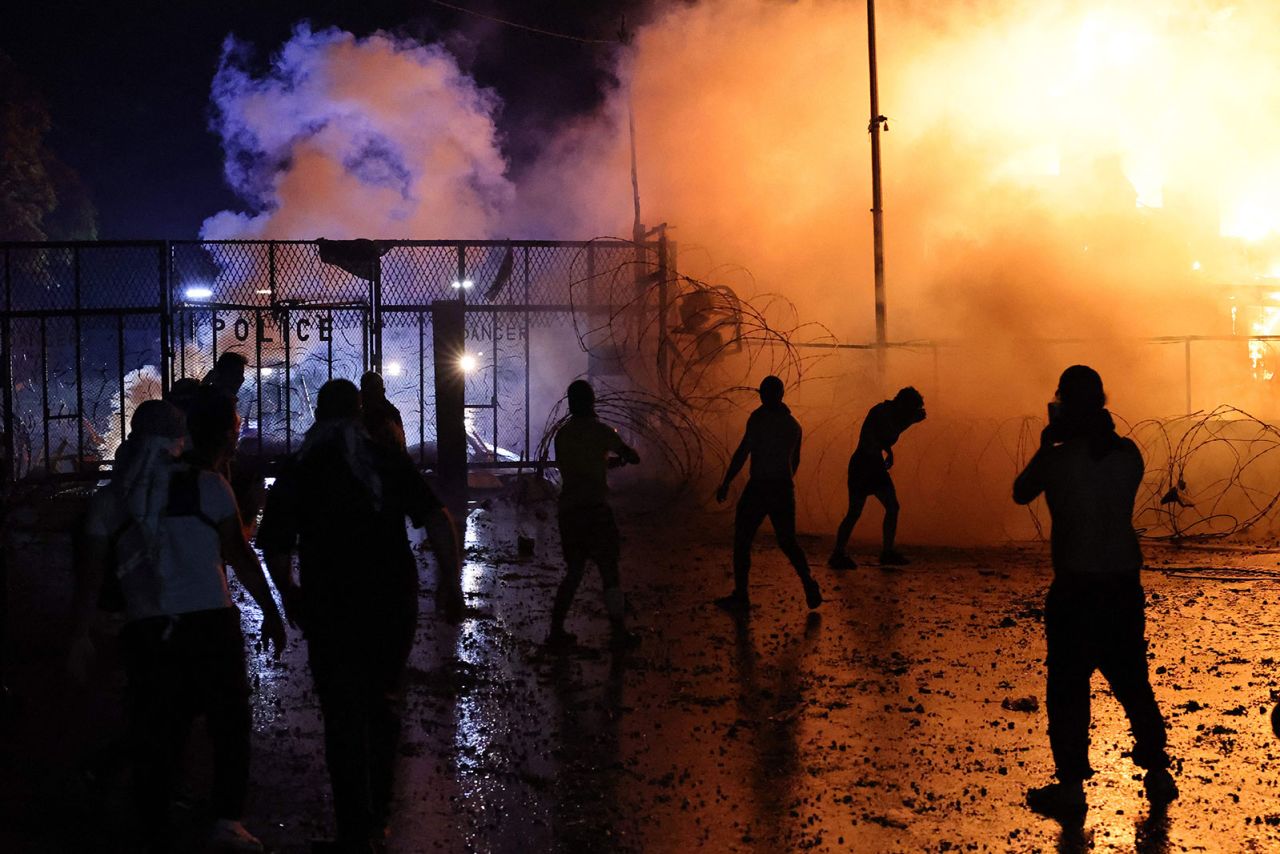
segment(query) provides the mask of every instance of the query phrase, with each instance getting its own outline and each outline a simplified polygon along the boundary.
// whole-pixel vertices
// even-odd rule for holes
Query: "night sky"
[[[229,0],[219,3],[154,0],[49,0],[7,4],[0,32],[0,49],[9,55],[48,102],[55,126],[48,141],[55,152],[81,175],[98,210],[101,239],[194,238],[204,218],[222,209],[243,207],[223,181],[220,142],[209,129],[209,87],[227,34],[252,43],[263,65],[301,20],[317,29],[336,26],[362,36],[378,30],[444,43],[481,85],[495,89],[506,105],[499,124],[514,175],[529,162],[545,129],[598,104],[614,48],[539,35],[439,6],[429,0],[334,0],[308,3],[297,0]],[[615,39],[624,10],[635,24],[642,4],[635,0],[458,0],[457,5],[531,26],[590,39]]]

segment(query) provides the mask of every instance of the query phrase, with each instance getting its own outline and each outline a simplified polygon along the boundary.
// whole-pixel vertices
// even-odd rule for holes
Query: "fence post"
[[[370,356],[371,362],[370,369],[380,374],[382,373],[383,363],[382,337],[383,331],[381,283],[381,256],[375,252],[372,262],[371,297],[371,319]]]
[[[1191,372],[1191,352],[1192,338],[1189,336],[1184,339],[1185,386],[1185,392],[1186,412],[1189,416],[1192,413]]]
[[[12,350],[12,289],[11,250],[6,248],[4,252],[4,310],[3,325],[0,329],[0,356],[3,387],[4,449],[3,472],[4,483],[6,487],[14,481],[16,472],[13,399]],[[0,542],[0,550],[4,546]]]
[[[158,246],[160,254],[158,266],[160,290],[160,345],[161,363],[160,367],[162,396],[167,397],[170,390],[173,370],[174,353],[172,343],[172,255],[170,241],[164,241]]]
[[[465,378],[460,363],[465,347],[465,306],[460,300],[434,300],[431,307],[433,339],[434,384],[436,413],[437,457],[436,472],[446,503],[457,506],[465,503],[467,495],[467,441],[465,419]]]

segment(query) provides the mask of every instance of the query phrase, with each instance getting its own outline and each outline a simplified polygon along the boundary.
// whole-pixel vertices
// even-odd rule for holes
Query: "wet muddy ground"
[[[737,621],[709,604],[729,588],[729,513],[621,514],[625,537],[623,575],[642,645],[624,656],[609,653],[598,579],[589,574],[569,622],[581,646],[563,656],[542,649],[550,600],[560,575],[553,521],[493,501],[469,514],[465,584],[471,609],[460,626],[445,625],[425,601],[406,689],[397,814],[392,822],[391,851],[807,851],[1280,850],[1280,747],[1267,717],[1277,698],[1280,553],[1256,549],[1147,548],[1152,680],[1167,718],[1181,796],[1164,817],[1149,817],[1123,716],[1100,677],[1095,677],[1093,761],[1099,772],[1086,789],[1091,807],[1083,829],[1067,830],[1021,806],[1026,787],[1048,781],[1051,768],[1043,706],[1043,597],[1049,578],[1047,548],[1037,545],[975,550],[911,549],[915,563],[892,574],[875,567],[866,542],[864,567],[837,574],[820,564],[831,541],[815,537],[803,540],[828,601],[816,612],[806,611],[799,583],[767,534],[757,542],[750,618]],[[75,689],[61,674],[69,577],[60,537],[22,535],[13,566],[9,680],[22,702],[0,737],[0,849],[9,851],[112,850],[128,839],[123,774],[104,758],[97,776],[85,773],[119,729],[119,676],[107,655],[92,687]],[[297,635],[280,663],[250,650],[255,710],[253,781],[247,825],[274,851],[301,852],[332,831],[319,714]],[[197,850],[207,816],[207,748],[196,729],[181,809],[186,844]],[[516,527],[537,540],[533,557],[517,556]],[[434,569],[424,569],[424,597],[434,588]]]

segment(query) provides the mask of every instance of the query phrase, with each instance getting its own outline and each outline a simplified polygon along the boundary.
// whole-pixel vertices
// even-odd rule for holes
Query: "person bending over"
[[[874,405],[868,412],[861,429],[858,443],[849,461],[847,479],[849,503],[848,510],[838,529],[833,551],[828,561],[830,567],[838,569],[854,569],[858,564],[846,554],[847,544],[869,496],[873,496],[883,505],[885,512],[882,529],[883,542],[880,563],[883,567],[903,565],[909,562],[895,547],[899,507],[894,484],[889,472],[894,463],[893,446],[908,427],[926,418],[923,398],[914,387],[905,387],[892,399]]]

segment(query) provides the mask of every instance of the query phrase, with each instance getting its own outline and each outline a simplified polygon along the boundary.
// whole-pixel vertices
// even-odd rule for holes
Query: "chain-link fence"
[[[242,452],[270,457],[293,450],[312,421],[316,394],[322,383],[337,376],[357,381],[365,370],[381,371],[390,400],[402,410],[410,452],[425,466],[434,458],[435,431],[432,303],[457,299],[467,304],[466,350],[455,367],[466,372],[467,429],[473,466],[518,465],[529,460],[546,410],[563,389],[564,378],[586,372],[590,363],[575,333],[574,313],[618,312],[637,294],[640,280],[657,267],[658,242],[442,241],[253,241],[3,243],[3,299],[0,316],[5,472],[9,478],[90,476],[112,459],[138,402],[163,395],[179,377],[203,378],[221,353],[233,349],[248,358],[250,369],[240,396]]]

